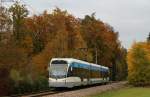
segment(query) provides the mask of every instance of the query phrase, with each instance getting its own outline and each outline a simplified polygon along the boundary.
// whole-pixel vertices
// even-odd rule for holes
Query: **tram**
[[[71,58],[52,58],[52,59],[49,65],[49,86],[52,87],[64,87],[71,88],[77,86],[89,85],[94,84],[103,83],[107,83],[109,80],[109,68],[101,65],[95,64],[80,60]]]

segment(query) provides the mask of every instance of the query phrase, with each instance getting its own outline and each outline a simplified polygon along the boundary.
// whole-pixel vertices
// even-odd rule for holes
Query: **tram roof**
[[[50,61],[57,60],[63,60],[69,62],[67,63],[77,62],[90,65],[97,67],[101,67],[102,68],[107,69],[109,68],[98,64],[91,63],[77,59],[71,58],[52,58],[52,60]]]

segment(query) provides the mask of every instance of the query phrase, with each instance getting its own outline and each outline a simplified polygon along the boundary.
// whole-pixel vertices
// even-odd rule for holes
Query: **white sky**
[[[34,13],[40,13],[44,10],[51,10],[55,8],[56,6],[62,9],[64,9],[68,11],[70,13],[77,17],[82,18],[86,15],[88,14],[89,15],[94,12],[96,12],[96,17],[101,20],[109,24],[114,27],[115,30],[119,32],[119,38],[122,43],[123,46],[127,48],[128,48],[132,45],[133,41],[145,41],[150,31],[150,0],[23,0],[26,4],[31,6],[34,10]]]

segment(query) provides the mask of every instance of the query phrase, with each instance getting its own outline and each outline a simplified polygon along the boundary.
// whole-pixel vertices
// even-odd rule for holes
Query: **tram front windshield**
[[[50,77],[53,78],[59,79],[60,78],[65,78],[67,74],[67,68],[68,66],[66,61],[52,61],[50,68]]]

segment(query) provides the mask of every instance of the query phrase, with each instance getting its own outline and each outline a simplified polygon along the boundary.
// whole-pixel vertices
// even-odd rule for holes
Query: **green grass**
[[[100,93],[90,96],[91,97],[150,97],[150,88],[144,88],[138,87],[134,87],[130,88],[132,87],[126,87],[128,88],[123,88],[119,90],[115,90],[102,93]]]

